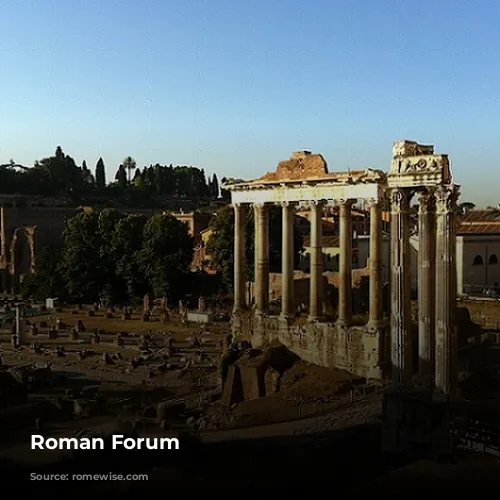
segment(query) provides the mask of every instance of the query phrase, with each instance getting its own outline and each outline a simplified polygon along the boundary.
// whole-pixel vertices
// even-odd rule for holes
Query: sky
[[[145,0],[1,0],[0,9],[0,164],[11,160],[29,166],[41,158],[52,155],[58,145],[80,165],[84,159],[91,170],[102,155],[110,181],[122,160],[130,154],[140,166],[158,163],[199,166],[211,175],[252,179],[275,169],[278,162],[289,158],[293,151],[305,149],[324,155],[330,172],[371,167],[389,171],[393,141],[404,139],[435,145],[436,153],[449,154],[455,182],[461,185],[461,199],[484,206],[500,202],[497,190],[500,183],[500,0],[487,0]]]

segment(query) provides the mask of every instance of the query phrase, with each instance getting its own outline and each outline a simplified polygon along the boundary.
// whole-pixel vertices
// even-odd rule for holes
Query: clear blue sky
[[[488,0],[196,0],[1,0],[0,9],[0,162],[14,161],[28,165],[53,153],[58,144],[80,164],[85,159],[92,170],[99,156],[104,158],[109,178],[125,156],[132,155],[140,166],[152,163],[194,164],[220,176],[251,178],[259,176],[300,148],[324,154],[332,171],[370,167],[388,169],[393,141],[405,138],[435,144],[437,152],[450,154],[455,181],[462,185],[462,199],[476,202],[479,206],[500,202],[500,1]]]

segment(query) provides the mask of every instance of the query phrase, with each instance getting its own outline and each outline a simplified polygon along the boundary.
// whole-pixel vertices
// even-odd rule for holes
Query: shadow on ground
[[[250,498],[266,495],[289,495],[306,494],[312,498],[324,496],[350,498],[360,497],[377,492],[387,497],[414,497],[431,492],[483,492],[487,488],[497,488],[500,484],[499,463],[496,459],[488,462],[467,459],[458,465],[444,465],[422,462],[401,468],[404,464],[389,460],[380,453],[380,425],[370,425],[314,436],[299,436],[251,440],[213,444],[204,444],[190,436],[180,436],[180,450],[119,451],[110,449],[110,442],[104,450],[75,452],[72,458],[53,464],[27,469],[6,461],[0,462],[0,477],[4,487],[11,482],[18,494],[36,492],[38,500],[70,493],[72,499],[85,498],[95,494],[118,495],[122,498],[136,498],[159,494],[176,498],[205,496]],[[32,473],[43,474],[148,474],[148,481],[117,481],[103,480],[81,481],[29,480]]]

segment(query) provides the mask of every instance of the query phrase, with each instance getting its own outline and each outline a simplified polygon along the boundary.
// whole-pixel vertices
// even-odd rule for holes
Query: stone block
[[[280,374],[277,370],[270,366],[266,371],[264,378],[265,382],[265,390],[266,396],[273,394],[279,390],[279,384]]]
[[[239,369],[236,365],[231,365],[228,370],[228,373],[224,385],[223,392],[221,400],[222,405],[228,407],[235,403],[243,401],[243,391],[241,378]]]
[[[187,315],[187,321],[191,322],[202,323],[209,323],[213,322],[213,314],[210,312],[201,312],[195,311],[197,312],[188,312]]]

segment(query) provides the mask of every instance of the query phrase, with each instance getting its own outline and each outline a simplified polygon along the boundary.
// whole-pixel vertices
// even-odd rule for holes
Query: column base
[[[246,310],[241,307],[234,307],[232,311],[232,316],[238,316],[242,315],[245,311]]]
[[[336,324],[337,327],[345,329],[352,325],[350,320],[340,319],[338,319],[335,324]]]
[[[383,320],[369,320],[366,326],[367,326],[368,330],[373,331],[381,330],[382,329],[386,326],[386,322]]]

